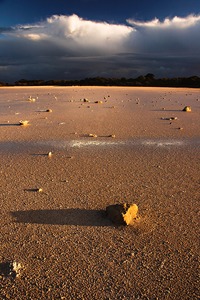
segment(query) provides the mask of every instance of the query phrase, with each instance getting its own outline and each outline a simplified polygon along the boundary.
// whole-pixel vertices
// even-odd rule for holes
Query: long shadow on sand
[[[110,220],[106,218],[105,210],[99,210],[77,209],[56,209],[54,210],[38,210],[16,211],[10,213],[15,219],[17,223],[25,223],[40,224],[61,225],[65,225],[88,226],[113,226]]]
[[[14,123],[6,123],[4,124],[3,122],[1,125],[0,123],[0,127],[5,127],[18,126],[22,126],[20,124]]]

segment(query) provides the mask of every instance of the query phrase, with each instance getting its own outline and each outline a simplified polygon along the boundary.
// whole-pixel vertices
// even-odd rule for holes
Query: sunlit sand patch
[[[176,140],[145,140],[147,141],[143,141],[142,144],[143,145],[147,146],[162,147],[180,146],[186,145],[184,141]]]
[[[92,140],[74,140],[69,143],[70,145],[70,147],[77,148],[92,146],[110,146],[123,145],[124,143],[125,142],[121,142],[117,141],[119,142],[108,141]]]
[[[53,148],[63,150],[61,149],[72,148],[80,148],[94,146],[102,147],[105,146],[109,146],[124,145],[125,143],[126,142],[118,141],[109,141],[97,140],[89,139],[91,140],[82,139],[84,140],[80,140],[62,141],[48,141],[38,142],[39,145],[43,146],[47,146]]]
[[[171,139],[157,139],[133,140],[123,140],[125,141],[119,140],[111,140],[93,139],[87,138],[89,139],[80,139],[68,141],[67,140],[53,141],[39,141],[38,140],[37,145],[47,147],[51,149],[55,149],[62,150],[69,148],[100,147],[105,147],[120,146],[118,147],[128,146],[132,147],[141,145],[147,147],[158,147],[162,148],[173,147],[178,147],[185,146],[189,143],[187,141]]]

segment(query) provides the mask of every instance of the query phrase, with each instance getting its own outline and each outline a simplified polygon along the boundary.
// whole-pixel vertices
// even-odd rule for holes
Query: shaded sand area
[[[199,294],[198,283],[199,217],[200,153],[200,91],[195,89],[135,88],[90,87],[42,87],[16,88],[0,88],[0,147],[1,163],[0,167],[1,203],[1,278],[1,299],[145,299],[198,299]],[[140,222],[133,226],[117,226],[105,217],[105,209],[108,205],[125,202],[135,203],[139,206]],[[192,112],[186,113],[181,110],[187,105],[192,106]],[[19,120],[28,120],[31,125],[19,126]],[[30,96],[36,100],[30,102]]]

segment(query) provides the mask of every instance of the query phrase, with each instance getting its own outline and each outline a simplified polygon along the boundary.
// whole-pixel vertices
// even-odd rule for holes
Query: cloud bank
[[[54,15],[39,23],[35,24],[25,24],[10,28],[0,28],[0,81],[14,81],[22,78],[29,79],[76,79],[99,76],[106,77],[134,77],[151,72],[158,77],[166,77],[200,75],[200,15],[190,15],[184,18],[175,17],[171,19],[167,18],[162,22],[157,19],[146,22],[128,19],[126,25],[112,24],[81,19],[78,15],[62,16]]]

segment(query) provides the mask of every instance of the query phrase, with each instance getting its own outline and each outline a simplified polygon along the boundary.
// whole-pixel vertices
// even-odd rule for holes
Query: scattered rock
[[[96,101],[93,103],[101,104],[104,102],[102,101]]]
[[[20,120],[19,123],[19,125],[24,126],[25,126],[29,125],[29,121],[27,120]]]
[[[6,262],[0,263],[0,272],[1,276],[7,277],[11,277],[11,278],[15,279],[15,278],[20,276],[21,272],[24,268],[24,266],[22,264],[15,261],[11,262]]]
[[[48,157],[52,157],[52,152],[50,152],[52,151],[48,152],[47,156],[48,154]]]
[[[97,136],[98,135],[94,134],[91,133],[87,135],[90,137],[92,137],[96,138]]]
[[[114,134],[112,134],[107,137],[110,137],[115,138],[117,136]]]
[[[108,217],[112,222],[117,224],[120,225],[133,225],[139,218],[137,214],[138,214],[138,206],[135,204],[129,204],[126,203],[122,204],[111,205],[107,207],[106,208],[106,212]]]
[[[160,119],[165,120],[177,120],[179,118],[175,117],[171,117],[165,118],[163,117]]]
[[[191,106],[185,106],[183,109],[183,111],[187,112],[191,112],[192,111]]]
[[[36,191],[39,192],[43,192],[43,189],[41,188],[37,188]]]
[[[91,102],[86,98],[85,99],[84,97],[83,102]]]
[[[52,112],[52,109],[46,109],[45,112]]]
[[[29,102],[35,102],[36,100],[37,99],[33,98],[30,96],[28,99]]]

